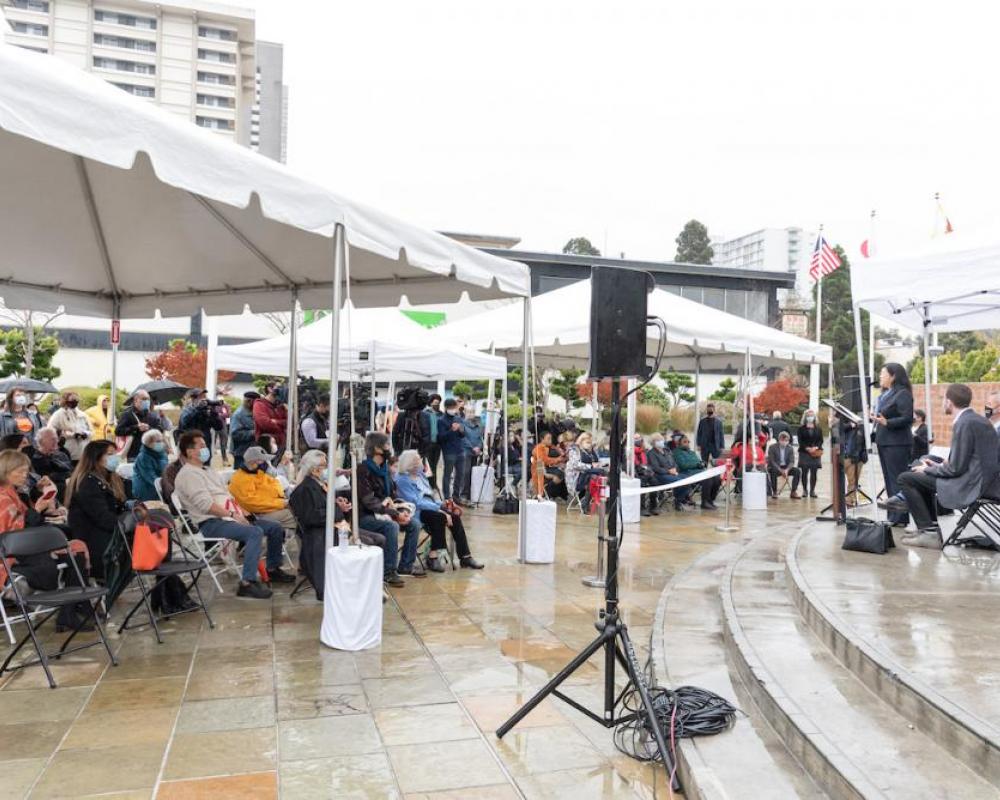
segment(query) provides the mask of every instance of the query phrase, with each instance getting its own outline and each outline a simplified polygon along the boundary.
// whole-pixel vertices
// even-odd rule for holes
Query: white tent
[[[832,348],[709,307],[657,288],[649,296],[648,314],[660,318],[666,323],[667,339],[663,366],[682,371],[739,369],[748,350],[758,366],[781,366],[789,363],[828,364],[832,361]],[[536,360],[547,367],[586,363],[589,354],[590,328],[591,282],[584,280],[532,298],[532,342]],[[437,331],[445,340],[479,349],[494,347],[497,353],[512,352],[521,346],[522,329],[519,305],[507,305],[440,327]],[[657,334],[651,328],[646,350],[651,356],[657,351]]]
[[[407,317],[397,308],[345,310],[341,317],[341,381],[374,375],[385,381],[433,381],[464,378],[503,379],[506,373],[506,359],[451,345],[442,344],[435,333]],[[237,345],[221,346],[216,350],[216,367],[221,369],[277,375],[289,375],[289,333],[269,339]],[[299,330],[297,362],[299,373],[329,379],[332,317],[327,316]]]
[[[344,283],[357,305],[395,306],[403,295],[415,303],[452,301],[464,292],[477,299],[530,295],[530,275],[524,265],[483,253],[345,199],[278,164],[136,98],[58,59],[0,44],[0,292],[7,306],[117,318],[192,313],[201,308],[212,314],[239,313],[247,306],[260,311],[298,308],[342,308]],[[339,325],[331,325],[330,375],[339,375]],[[331,496],[327,522],[334,520]]]
[[[929,430],[933,433],[933,409],[930,401],[931,361],[930,346],[935,333],[1000,328],[1000,244],[995,239],[984,243],[975,241],[957,234],[951,234],[932,241],[920,251],[911,254],[862,260],[851,266],[851,284],[860,375],[864,373],[860,309],[865,309],[893,323],[921,332],[923,337],[925,379],[924,402]],[[862,393],[867,436],[872,435],[867,420],[869,399],[867,391]]]

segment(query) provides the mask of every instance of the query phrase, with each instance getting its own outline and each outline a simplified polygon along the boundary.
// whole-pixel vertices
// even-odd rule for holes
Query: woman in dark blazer
[[[114,443],[104,440],[90,441],[84,449],[77,466],[67,482],[65,503],[68,509],[68,520],[72,538],[82,540],[87,544],[90,554],[92,575],[102,581],[105,576],[105,566],[104,555],[114,535],[118,517],[125,509],[125,494],[123,481],[115,472],[120,461]]]
[[[928,455],[929,451],[929,434],[926,422],[926,413],[920,409],[915,409],[914,414],[916,425],[912,428],[913,438],[913,442],[911,450],[911,461],[916,460]]]
[[[880,384],[882,392],[877,399],[871,417],[874,427],[874,434],[885,484],[887,499],[899,493],[898,477],[909,469],[913,444],[913,433],[911,429],[914,417],[914,403],[910,381],[904,367],[897,363],[886,363],[880,371]],[[904,512],[890,512],[889,520],[892,524],[906,526],[909,516]]]
[[[812,409],[808,409],[803,413],[802,422],[797,432],[799,466],[802,472],[803,496],[817,498],[816,489],[818,470],[822,468],[823,443],[824,439],[822,429],[820,428],[816,412]]]

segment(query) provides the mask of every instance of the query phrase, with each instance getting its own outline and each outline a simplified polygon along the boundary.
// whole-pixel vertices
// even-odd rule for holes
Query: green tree
[[[654,384],[650,383],[640,389],[638,395],[638,403],[645,405],[655,406],[666,412],[670,411],[671,403],[666,393],[660,388]]]
[[[569,240],[564,246],[562,250],[563,254],[571,254],[589,256],[600,256],[601,252],[585,237],[576,237]]]
[[[676,372],[672,370],[668,370],[659,372],[659,376],[666,384],[664,391],[670,403],[670,407],[676,407],[682,401],[689,403],[694,402],[695,398],[694,394],[685,390],[695,387],[695,382],[691,375]]]
[[[841,260],[841,267],[823,278],[822,305],[822,343],[832,347],[834,359],[835,380],[844,375],[858,375],[858,365],[854,326],[850,276],[850,263],[842,247],[838,245],[834,248]],[[809,312],[810,338],[815,339],[815,307],[817,282],[812,287],[814,309]],[[868,312],[861,310],[862,341],[867,343],[870,320]],[[875,367],[879,369],[884,358],[876,353]]]
[[[707,228],[703,223],[692,219],[685,226],[675,240],[677,247],[675,261],[690,264],[710,264],[715,253],[711,246]]]
[[[53,360],[59,348],[59,342],[56,336],[46,333],[42,327],[33,326],[30,338],[24,329],[13,329],[1,334],[3,351],[0,357],[0,376],[9,376],[24,377],[47,381],[52,381],[60,376],[61,371],[53,365]]]
[[[710,395],[709,399],[731,403],[735,403],[736,397],[736,382],[731,378],[728,377],[722,380],[717,390]]]
[[[966,331],[964,332],[944,333],[939,335],[939,345],[943,347],[946,352],[956,351],[964,356],[971,351],[983,348],[985,341],[985,337],[977,331]],[[939,362],[939,376],[940,374],[940,360]]]
[[[579,379],[584,373],[581,369],[571,367],[560,370],[557,376],[550,381],[549,388],[550,393],[564,399],[570,408],[582,408],[586,402],[580,398],[576,387]]]
[[[943,383],[974,383],[984,381],[996,381],[1000,375],[1000,350],[991,345],[963,353],[959,350],[947,351],[938,357],[938,382]],[[911,379],[914,383],[923,383],[925,374],[923,358],[918,357],[914,362],[910,371]]]

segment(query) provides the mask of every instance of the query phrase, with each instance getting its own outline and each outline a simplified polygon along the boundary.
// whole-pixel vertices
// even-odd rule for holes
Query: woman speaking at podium
[[[910,381],[904,366],[891,362],[882,367],[879,378],[882,391],[875,403],[875,408],[871,413],[871,420],[874,426],[874,437],[884,478],[887,498],[893,497],[899,492],[898,478],[909,466],[913,436],[911,428],[914,416],[914,403]],[[906,512],[890,512],[889,521],[895,525],[905,525],[909,519]]]

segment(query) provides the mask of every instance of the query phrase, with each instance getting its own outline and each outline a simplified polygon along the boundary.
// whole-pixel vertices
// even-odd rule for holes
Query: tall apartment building
[[[774,271],[797,271],[808,262],[812,242],[802,229],[797,227],[783,228],[768,228],[756,231],[733,239],[725,240],[720,237],[711,241],[714,250],[713,265],[726,268]]]
[[[283,48],[281,44],[263,41],[256,41],[255,98],[249,122],[249,144],[251,148],[270,158],[285,163],[286,157],[288,88],[283,81]]]
[[[59,57],[104,79],[135,96],[146,99],[205,128],[249,146],[258,79],[253,10],[202,0],[173,0],[164,3],[141,0],[0,0],[9,27],[4,36],[7,43]],[[280,131],[283,108],[263,104],[269,93],[262,86],[258,128],[270,131],[273,126],[268,114],[276,114]],[[266,154],[281,157],[284,137],[277,145],[269,144]],[[280,45],[277,70],[280,84]]]

